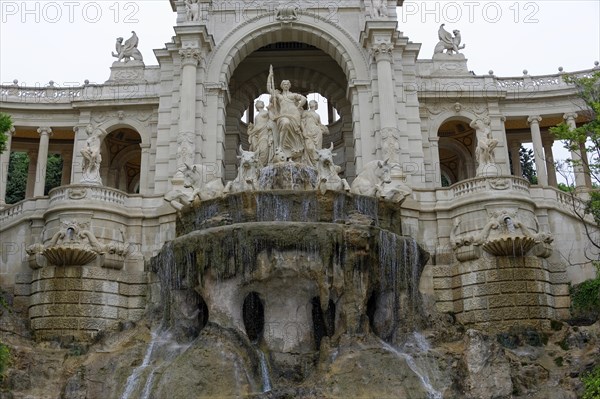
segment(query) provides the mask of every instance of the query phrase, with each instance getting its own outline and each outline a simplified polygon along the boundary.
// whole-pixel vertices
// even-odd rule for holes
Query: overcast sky
[[[600,59],[600,0],[584,1],[481,1],[404,1],[404,7],[399,8],[399,29],[414,42],[422,43],[420,58],[430,58],[437,40],[437,31],[440,24],[445,23],[448,30],[460,29],[466,48],[464,52],[469,60],[469,68],[479,74],[485,74],[491,69],[499,76],[520,76],[525,68],[533,75],[554,74],[561,65],[567,72],[592,68],[595,61]],[[112,0],[90,1],[16,1],[0,0],[0,82],[7,84],[18,78],[20,84],[45,85],[52,79],[60,86],[85,81],[101,83],[108,79],[110,66],[114,60],[111,56],[116,36],[128,38],[132,30],[136,31],[140,39],[140,49],[148,66],[157,64],[152,49],[161,48],[172,38],[175,16],[167,0],[117,1]],[[336,0],[321,0],[325,4],[336,4]]]

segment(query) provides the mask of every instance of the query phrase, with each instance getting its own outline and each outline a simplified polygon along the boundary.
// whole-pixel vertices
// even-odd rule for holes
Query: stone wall
[[[18,275],[15,290],[15,301],[23,305],[28,303],[31,326],[37,339],[49,339],[60,336],[73,336],[79,340],[90,340],[100,331],[114,329],[120,321],[139,320],[145,311],[148,276],[147,272],[126,272],[89,266],[47,266],[30,274]]]
[[[433,268],[435,293],[438,300],[437,307],[440,311],[454,313],[458,321],[464,324],[495,331],[506,330],[515,325],[530,325],[536,327],[547,327],[549,320],[569,318],[569,295],[567,275],[564,267],[553,265],[545,259],[532,256],[514,257],[501,256],[497,257],[485,254],[481,258]]]

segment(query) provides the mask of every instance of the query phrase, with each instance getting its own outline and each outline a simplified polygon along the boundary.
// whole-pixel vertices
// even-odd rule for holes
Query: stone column
[[[149,143],[140,144],[141,150],[141,156],[140,175],[139,190],[140,194],[146,194],[148,191],[148,172],[149,168],[150,150],[151,146]]]
[[[379,101],[380,129],[382,152],[382,157],[396,163],[400,163],[399,133],[396,120],[394,92],[392,68],[392,53],[394,44],[387,42],[378,43],[371,48],[373,52],[377,66],[378,96]]]
[[[553,144],[553,141],[543,141],[543,146],[546,162],[546,166],[548,174],[548,184],[553,187],[557,187],[557,183],[556,172],[555,168],[552,148]]]
[[[7,136],[7,140],[5,144],[5,148],[4,152],[0,156],[0,210],[6,205],[5,201],[7,185],[9,164],[10,162],[10,158],[12,139],[13,134],[14,136],[15,128],[13,127],[6,133]]]
[[[180,171],[184,166],[185,163],[190,164],[194,163],[195,150],[196,120],[196,100],[197,68],[200,57],[200,49],[188,48],[179,51],[182,62],[182,72],[180,92],[180,101],[179,130],[177,138],[177,167],[178,171],[176,176],[182,177]]]
[[[67,185],[71,184],[72,166],[72,161],[73,155],[70,151],[61,153],[62,162],[62,166],[61,185]]]
[[[36,176],[33,195],[35,197],[39,197],[44,195],[47,164],[49,144],[49,140],[53,130],[49,127],[41,127],[36,131],[40,134],[40,138],[37,161]]]
[[[520,162],[520,151],[521,143],[517,141],[512,141],[510,145],[510,153],[513,169],[513,175],[522,178],[523,174]]]
[[[573,167],[573,171],[575,176],[575,186],[581,188],[586,187],[586,180],[582,157],[582,153],[575,150],[576,151],[571,150],[571,158],[575,164]],[[567,113],[563,115],[563,118],[568,127],[573,131],[576,127],[576,119],[578,115],[575,113]],[[580,149],[581,152],[581,146]]]
[[[535,115],[528,118],[528,122],[530,126],[532,138],[538,182],[539,185],[546,186],[548,185],[548,177],[546,169],[546,162],[544,156],[539,123],[542,119],[539,115]]]
[[[35,181],[36,181],[36,169],[38,156],[36,152],[30,150],[28,153],[29,162],[28,167],[27,184],[26,182],[25,198],[31,198],[33,197]]]

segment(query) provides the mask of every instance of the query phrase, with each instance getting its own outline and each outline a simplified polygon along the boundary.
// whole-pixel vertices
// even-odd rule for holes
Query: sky
[[[530,75],[556,74],[560,66],[567,72],[594,68],[594,61],[600,60],[600,0],[574,1],[412,1],[406,0],[398,10],[398,29],[413,42],[422,43],[419,59],[430,59],[438,39],[437,32],[440,24],[445,23],[447,31],[460,30],[469,69],[478,74],[486,74],[492,69],[496,76],[521,76],[526,69]],[[51,79],[59,87],[81,85],[86,79],[93,83],[102,83],[108,79],[116,37],[128,39],[134,29],[140,39],[139,46],[146,65],[158,65],[152,49],[163,48],[171,39],[176,19],[168,0],[30,1],[0,0],[0,84],[11,84],[16,78],[20,85],[44,87]],[[339,0],[318,0],[334,11]]]
[[[595,61],[600,60],[600,0],[581,1],[407,1],[398,10],[398,29],[413,42],[422,43],[419,58],[429,59],[438,40],[437,31],[441,23],[445,23],[448,31],[460,29],[469,68],[478,74],[486,74],[492,69],[497,76],[520,76],[525,68],[532,75],[554,74],[562,66],[566,72],[592,68]],[[116,37],[129,38],[133,29],[140,39],[139,48],[147,65],[157,65],[152,49],[163,48],[174,34],[175,16],[167,0],[118,1],[114,0],[84,1],[18,1],[0,0],[0,83],[7,84],[18,78],[20,84],[44,86],[52,79],[58,86],[69,86],[87,79],[94,83],[102,83],[108,79]],[[340,0],[318,0],[333,7]]]

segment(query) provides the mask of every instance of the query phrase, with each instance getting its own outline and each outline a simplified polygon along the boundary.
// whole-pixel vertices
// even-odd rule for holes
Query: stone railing
[[[573,214],[577,213],[583,216],[586,206],[585,202],[576,196],[575,196],[570,193],[562,191],[553,187],[552,189],[556,195],[556,200],[561,206],[561,208],[565,209]]]
[[[8,206],[0,211],[0,225],[4,226],[11,220],[19,216],[23,213],[24,209],[24,200],[18,203],[13,205],[6,205]]]
[[[78,185],[72,185],[57,187],[49,192],[49,205],[52,206],[65,201],[69,201],[71,202],[79,200],[89,200],[105,202],[106,203],[124,206],[128,197],[127,194],[119,190],[108,187],[100,186]]]
[[[597,66],[595,69],[581,71],[569,73],[563,73],[551,75],[532,76],[526,75],[519,77],[507,77],[495,78],[495,82],[498,88],[509,91],[530,90],[549,90],[564,87],[572,87],[572,85],[565,82],[562,77],[565,75],[574,76],[580,78],[592,76],[594,72],[600,72],[600,70]]]
[[[510,190],[523,192],[529,194],[529,182],[525,179],[514,176],[499,176],[497,177],[478,177],[456,183],[449,187],[453,198],[459,198],[471,194],[489,191],[497,191]]]
[[[130,84],[108,85],[99,85],[87,84],[83,86],[71,87],[58,87],[54,86],[38,87],[28,87],[15,85],[0,86],[0,102],[25,103],[70,103],[76,101],[96,101],[101,100],[124,101],[158,96],[158,86],[155,84]]]

